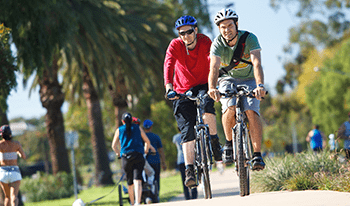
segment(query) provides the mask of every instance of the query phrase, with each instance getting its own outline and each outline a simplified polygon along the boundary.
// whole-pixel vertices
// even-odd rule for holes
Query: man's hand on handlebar
[[[267,93],[267,92],[264,87],[258,87],[253,90],[254,94],[254,95],[256,98],[257,99],[260,101],[262,100]]]
[[[209,96],[215,101],[218,102],[219,101],[221,96],[220,95],[219,91],[216,89],[209,89],[208,92]]]
[[[165,98],[169,100],[175,100],[179,98],[177,93],[175,92],[177,91],[169,90],[168,90],[165,95]]]

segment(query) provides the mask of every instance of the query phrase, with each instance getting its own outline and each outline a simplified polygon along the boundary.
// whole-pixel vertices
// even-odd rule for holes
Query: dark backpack
[[[250,33],[251,32],[246,32],[239,38],[237,47],[234,52],[233,56],[231,60],[230,65],[226,66],[227,67],[220,68],[219,72],[219,76],[222,76],[223,74],[227,74],[228,72],[229,71],[239,64],[241,61],[248,64],[252,65],[253,64],[249,61],[243,60],[242,58],[243,52],[244,54],[245,42],[247,37]]]

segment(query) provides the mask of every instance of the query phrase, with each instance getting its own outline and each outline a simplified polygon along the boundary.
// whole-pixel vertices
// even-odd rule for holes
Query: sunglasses
[[[186,31],[180,32],[178,33],[182,36],[185,36],[187,33],[189,35],[193,33],[194,32],[194,28],[190,29]]]

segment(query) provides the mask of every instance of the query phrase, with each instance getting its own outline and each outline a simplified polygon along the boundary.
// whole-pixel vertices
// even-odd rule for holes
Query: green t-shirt
[[[230,64],[234,51],[237,47],[237,43],[234,47],[229,47],[224,39],[220,33],[214,40],[211,46],[210,55],[219,56],[221,60],[220,68],[228,66]],[[249,78],[253,78],[254,76],[253,66],[244,62],[240,62],[239,64],[228,72],[229,73],[222,76],[230,76],[236,78],[246,79]],[[250,52],[254,50],[261,50],[259,42],[257,38],[254,34],[250,33],[247,37],[243,56],[242,54],[242,59],[247,61],[251,61]],[[239,39],[245,31],[239,30],[238,35]]]

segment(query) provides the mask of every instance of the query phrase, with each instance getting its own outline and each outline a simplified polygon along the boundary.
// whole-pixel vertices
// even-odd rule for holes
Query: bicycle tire
[[[244,196],[249,195],[249,167],[247,166],[245,154],[243,147],[244,148],[243,143],[244,145],[243,139],[245,134],[243,129],[243,125],[240,123],[238,123],[236,129],[236,133],[237,153],[238,174],[239,178],[240,192],[240,196]]]
[[[201,163],[201,155],[200,150],[201,152],[199,141],[200,140],[196,139],[195,146],[195,163],[196,179],[196,184],[198,185],[200,184],[202,179],[201,178],[202,174]]]
[[[251,160],[253,155],[252,150],[252,145],[250,135],[248,131],[248,127],[246,126],[245,125],[244,134],[245,134],[244,138],[246,143],[245,144],[246,146],[245,151],[246,157],[246,161],[250,161]],[[248,195],[250,194],[250,172],[251,164],[249,163],[246,164],[247,174],[247,184],[248,186],[246,187],[247,189],[245,194]]]
[[[202,158],[202,162],[201,162],[203,174],[202,177],[202,181],[204,188],[203,193],[204,191],[204,198],[207,199],[211,199],[212,197],[211,187],[210,183],[209,170],[210,163],[209,165],[209,159],[207,155],[207,147],[205,139],[205,130],[203,129],[201,129],[199,134],[200,140],[201,154]]]

